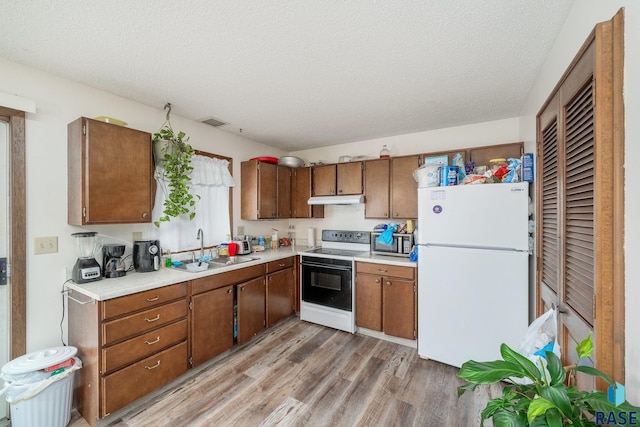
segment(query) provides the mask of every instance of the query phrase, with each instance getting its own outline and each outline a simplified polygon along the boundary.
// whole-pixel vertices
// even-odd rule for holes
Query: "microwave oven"
[[[394,233],[392,236],[392,241],[390,245],[385,244],[377,241],[379,236],[383,233],[380,232],[371,232],[371,252],[375,254],[409,257],[414,244],[414,237],[413,233],[404,234],[400,233]]]

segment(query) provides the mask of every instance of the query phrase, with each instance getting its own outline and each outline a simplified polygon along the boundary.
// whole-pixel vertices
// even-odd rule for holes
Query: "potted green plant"
[[[182,131],[175,133],[170,125],[165,125],[158,132],[153,134],[154,156],[157,164],[161,164],[162,178],[168,182],[167,186],[169,190],[163,205],[163,212],[158,221],[153,222],[157,228],[163,222],[169,222],[171,218],[186,214],[193,220],[195,213],[195,204],[200,198],[199,194],[195,196],[189,192],[190,174],[193,169],[191,162],[195,152],[192,146],[188,143],[189,137]]]
[[[580,364],[581,360],[590,356],[593,349],[590,333],[576,348],[579,361],[574,365],[563,367],[560,358],[552,352],[546,351],[546,370],[539,358],[539,366],[524,356],[504,344],[500,347],[502,360],[484,362],[468,361],[463,364],[457,375],[468,383],[458,388],[458,395],[474,390],[479,384],[489,384],[505,381],[502,396],[489,401],[481,413],[481,426],[488,419],[492,419],[494,427],[545,426],[593,426],[610,424],[612,419],[619,421],[634,417],[640,423],[640,409],[625,402],[618,406],[608,400],[608,395],[600,391],[583,391],[570,384],[570,379],[578,372],[599,377],[613,385],[612,379],[596,368]],[[515,378],[524,379],[523,383],[510,381]]]

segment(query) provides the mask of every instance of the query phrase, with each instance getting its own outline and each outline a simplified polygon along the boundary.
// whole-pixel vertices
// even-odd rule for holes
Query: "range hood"
[[[308,201],[308,205],[338,205],[359,204],[364,203],[364,195],[360,194],[358,195],[348,195],[326,196],[321,196],[311,197]]]

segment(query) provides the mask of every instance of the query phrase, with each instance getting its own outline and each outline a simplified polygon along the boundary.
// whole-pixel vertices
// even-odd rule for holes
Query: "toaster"
[[[237,253],[239,255],[243,255],[250,254],[252,251],[251,242],[248,240],[242,240],[234,242],[238,244],[238,248]]]

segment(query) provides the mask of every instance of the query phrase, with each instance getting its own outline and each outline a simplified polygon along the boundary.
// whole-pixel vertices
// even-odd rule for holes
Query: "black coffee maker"
[[[133,250],[133,263],[134,267],[137,272],[151,272],[159,270],[160,266],[160,258],[161,252],[159,240],[139,240],[134,241]]]
[[[126,272],[126,268],[123,258],[122,260],[125,250],[125,245],[113,244],[105,244],[102,248],[103,259],[102,272],[103,277],[108,278],[115,278],[125,276]]]

